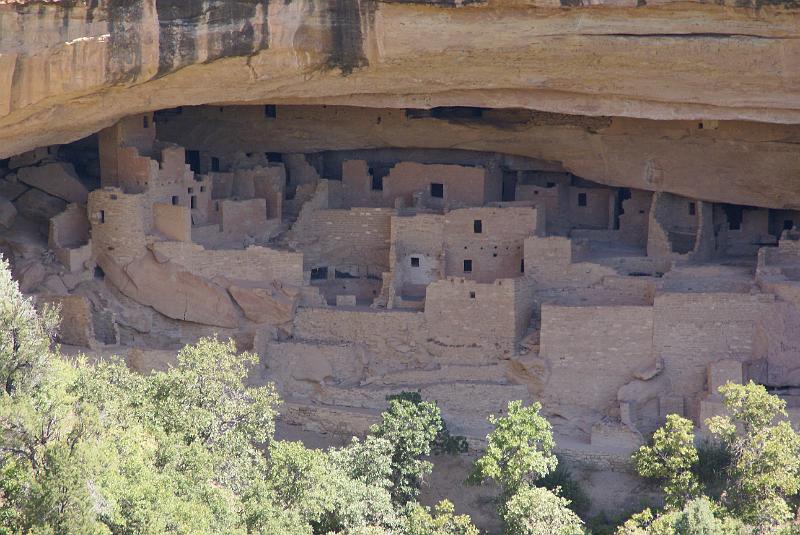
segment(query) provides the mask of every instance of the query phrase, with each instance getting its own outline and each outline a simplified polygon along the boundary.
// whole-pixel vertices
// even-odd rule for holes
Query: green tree
[[[476,461],[469,479],[471,482],[478,483],[491,479],[497,482],[501,487],[501,503],[505,502],[513,496],[522,485],[531,485],[556,468],[558,460],[552,452],[555,446],[550,423],[538,413],[542,406],[537,402],[524,408],[521,401],[510,401],[507,408],[507,416],[502,417],[490,416],[489,421],[496,427],[487,437],[488,445],[483,456]]]
[[[508,501],[503,509],[502,516],[506,526],[506,535],[582,535],[586,532],[580,519],[569,507],[569,501],[546,489],[534,486],[522,485]]]
[[[454,515],[454,505],[446,499],[436,505],[433,511],[414,502],[409,504],[406,511],[403,528],[404,535],[478,535],[479,531],[472,523],[469,515]]]
[[[454,455],[468,452],[468,443],[465,436],[457,435],[452,435],[449,430],[446,421],[442,417],[441,427],[434,440],[431,448],[434,455],[443,455],[445,454]],[[387,396],[387,402],[394,400],[402,400],[411,402],[415,404],[419,404],[423,402],[422,397],[419,391],[403,391],[397,394]]]
[[[416,402],[405,399],[390,399],[388,410],[382,413],[380,423],[371,426],[370,431],[374,437],[386,439],[393,447],[391,462],[392,471],[390,479],[392,484],[390,492],[395,503],[404,504],[416,498],[425,476],[431,473],[433,464],[421,458],[432,454],[432,446],[442,427],[442,419],[438,406],[429,402]]]
[[[356,440],[346,448],[329,452],[309,449],[298,442],[274,441],[270,448],[268,484],[270,493],[279,507],[298,512],[302,521],[313,527],[314,533],[344,532],[371,527],[390,529],[399,524],[387,487],[390,470],[390,447],[384,440],[372,438],[362,443]]]
[[[241,361],[230,347],[209,339],[184,350],[177,369],[145,377],[134,374],[118,361],[90,365],[81,359],[68,360],[50,351],[52,327],[58,322],[54,311],[45,308],[40,314],[19,292],[3,261],[0,265],[0,367],[3,374],[0,390],[0,514],[5,533],[102,534],[245,532],[239,486],[247,487],[260,479],[258,445],[272,436],[275,397],[270,389],[248,389],[242,385]]]
[[[0,518],[5,519],[13,532],[41,531],[48,528],[57,533],[103,533],[107,531],[92,509],[100,505],[86,482],[96,475],[106,461],[109,450],[101,439],[99,414],[95,407],[83,405],[68,389],[77,374],[73,367],[57,358],[50,350],[51,336],[58,321],[53,309],[45,309],[41,314],[36,311],[31,300],[22,296],[4,260],[0,260],[0,472],[4,476],[0,488]]]
[[[454,515],[452,507],[442,503],[433,514],[413,503],[401,508],[397,503],[412,500],[432,466],[422,458],[430,453],[444,426],[437,406],[418,400],[393,400],[381,421],[364,441],[355,439],[346,447],[323,451],[274,439],[274,422],[278,400],[272,386],[252,387],[244,385],[249,369],[256,361],[254,354],[238,354],[233,343],[207,338],[180,350],[177,367],[145,376],[131,372],[120,360],[109,360],[90,365],[84,358],[67,359],[50,349],[53,327],[57,322],[55,311],[46,308],[39,312],[19,292],[4,262],[0,262],[0,489],[0,535],[47,535],[198,533],[311,535],[316,534],[367,535],[401,534],[409,526],[438,535],[476,535],[468,517]]]
[[[666,423],[653,434],[652,445],[642,446],[633,456],[633,461],[638,473],[644,477],[657,478],[665,481],[663,486],[667,507],[680,508],[700,493],[700,484],[693,470],[698,461],[698,452],[694,445],[693,422],[675,414],[667,415]]]
[[[728,468],[728,485],[722,496],[722,501],[734,514],[745,522],[765,528],[779,524],[792,516],[786,499],[800,491],[800,437],[786,420],[785,401],[768,393],[765,388],[750,381],[747,385],[729,383],[719,388],[728,415],[709,418],[706,422],[710,430],[725,446],[731,454],[731,461]]]
[[[274,433],[274,421],[279,400],[271,384],[259,387],[245,387],[243,383],[250,367],[257,363],[257,356],[250,353],[237,354],[233,341],[223,342],[213,338],[204,338],[194,345],[184,347],[178,355],[178,366],[165,372],[157,372],[148,377],[146,392],[147,400],[144,408],[164,432],[180,437],[186,446],[196,444],[209,450],[216,462],[214,468],[219,482],[239,492],[248,485],[254,473],[263,470],[264,457],[257,445],[269,443]]]
[[[617,535],[752,535],[752,529],[731,516],[705,496],[701,496],[690,501],[681,509],[673,509],[656,516],[649,508],[635,515],[618,528]]]
[[[0,389],[7,394],[12,394],[18,389],[27,390],[35,387],[47,372],[53,356],[50,350],[51,340],[59,321],[57,309],[45,306],[39,313],[35,308],[31,299],[23,297],[19,291],[17,282],[12,279],[7,261],[0,256]]]

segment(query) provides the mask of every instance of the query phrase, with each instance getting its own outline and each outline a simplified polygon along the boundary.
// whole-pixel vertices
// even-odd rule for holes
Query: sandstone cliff
[[[426,107],[440,105],[519,107],[586,115],[614,115],[660,119],[742,119],[792,124],[800,119],[800,11],[789,3],[740,7],[712,3],[632,0],[585,2],[598,5],[569,7],[582,2],[492,0],[485,2],[418,1],[300,0],[273,3],[266,0],[91,0],[1,1],[0,15],[0,158],[40,145],[73,140],[131,113],[178,105],[251,101],[332,103],[389,107]]]

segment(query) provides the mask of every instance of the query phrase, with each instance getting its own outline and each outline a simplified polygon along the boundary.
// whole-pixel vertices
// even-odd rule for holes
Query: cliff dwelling
[[[425,5],[426,13],[447,10],[462,30],[439,40],[408,2],[380,2],[369,15],[361,8],[359,51],[335,46],[333,21],[294,28],[290,2],[274,8],[294,40],[251,15],[247,50],[230,50],[214,40],[189,52],[151,50],[143,33],[126,45],[112,28],[113,52],[102,60],[112,100],[90,91],[74,76],[60,88],[35,83],[33,55],[5,73],[11,45],[0,39],[0,247],[23,291],[41,302],[60,304],[63,317],[58,339],[65,352],[102,358],[118,354],[141,373],[171,365],[179,348],[211,334],[230,338],[262,359],[252,383],[274,382],[284,401],[279,429],[328,444],[365,432],[393,393],[413,390],[438,403],[451,429],[479,449],[488,431],[487,418],[512,400],[539,401],[554,427],[560,455],[578,474],[604,481],[591,490],[597,509],[618,507],[640,492],[626,460],[672,412],[687,417],[702,431],[704,419],[723,410],[717,388],[726,381],[762,383],[787,401],[792,421],[800,422],[800,114],[796,13],[757,20],[736,14],[737,33],[778,32],[779,38],[761,38],[765,48],[783,39],[781,77],[750,48],[728,62],[738,78],[713,81],[726,91],[703,90],[707,73],[692,71],[666,95],[670,81],[647,65],[653,55],[637,56],[635,79],[614,58],[627,48],[629,28],[606,43],[607,73],[594,87],[588,81],[598,68],[580,62],[577,80],[556,77],[526,94],[515,74],[494,84],[488,54],[446,74],[430,75],[460,53],[463,33],[484,34],[469,13],[482,7]],[[672,41],[664,63],[679,55],[712,65],[720,51]],[[665,32],[682,33],[658,8],[644,6]],[[420,48],[423,92],[407,85],[418,72],[408,59]],[[390,23],[407,19],[419,25],[414,36],[402,36]],[[93,57],[90,41],[73,41],[71,55]],[[529,31],[502,8],[511,37]],[[545,70],[559,63],[531,41]],[[148,14],[118,13],[124,29]],[[284,87],[264,73],[288,68]],[[0,24],[15,16],[0,0]],[[705,36],[722,23],[709,14]],[[136,57],[117,53],[123,44],[140,52]],[[463,500],[478,508],[479,496],[467,493]],[[87,17],[70,12],[98,36]],[[475,36],[490,51],[487,34]]]
[[[728,202],[723,190],[718,201],[653,190],[656,172],[648,159],[639,171],[639,183],[621,186],[570,165],[571,146],[591,132],[639,130],[631,121],[548,115],[515,110],[436,109],[432,111],[271,105],[182,107],[134,115],[74,143],[38,148],[3,160],[4,250],[24,290],[63,305],[62,343],[99,355],[123,352],[138,370],[165,366],[180,345],[212,332],[231,337],[264,357],[261,381],[274,381],[289,404],[285,419],[317,432],[363,431],[388,394],[414,389],[439,402],[454,430],[477,441],[486,431],[486,416],[511,399],[539,399],[553,421],[563,452],[591,465],[593,456],[630,454],[672,412],[698,422],[721,408],[714,387],[727,381],[753,379],[777,389],[800,410],[795,352],[798,342],[797,266],[800,262],[800,210]],[[476,128],[486,130],[486,151],[439,148],[441,136],[454,137]],[[519,150],[549,132],[561,132],[552,147]],[[493,140],[511,130],[522,141],[509,147]],[[668,127],[696,135],[696,123],[669,123]],[[663,129],[647,124],[655,137]]]

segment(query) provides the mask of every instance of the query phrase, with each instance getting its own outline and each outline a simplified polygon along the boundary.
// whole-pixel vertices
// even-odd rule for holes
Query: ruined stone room
[[[418,454],[433,465],[416,489],[423,513],[446,497],[476,531],[412,530],[408,519],[328,529],[316,516],[305,531],[228,526],[217,532],[429,535],[579,533],[646,535],[669,531],[602,531],[598,518],[620,517],[615,526],[648,505],[658,515],[680,514],[670,507],[670,493],[637,469],[636,453],[649,446],[672,414],[687,421],[698,448],[715,437],[714,420],[731,414],[724,386],[752,384],[786,409],[781,419],[796,429],[800,422],[800,14],[794,2],[563,1],[227,0],[0,0],[0,253],[21,293],[39,313],[54,305],[60,312],[50,351],[79,367],[120,361],[133,377],[158,377],[180,368],[179,351],[211,337],[235,342],[235,353],[255,356],[240,390],[270,386],[281,400],[274,417],[274,440],[329,452],[371,435],[394,396],[412,393],[438,407],[447,432],[469,444],[458,455]],[[540,403],[555,444],[552,454],[591,503],[573,515],[583,531],[525,531],[513,526],[509,501],[497,508],[498,485],[464,483],[491,444],[496,422],[518,399],[527,407]],[[97,513],[109,532],[69,526],[54,533],[204,533],[174,527],[121,527]],[[15,454],[7,436],[15,427],[0,414],[0,462]],[[713,515],[736,510],[721,493]],[[32,525],[10,520],[13,533],[34,533]],[[777,492],[790,504],[798,489]]]

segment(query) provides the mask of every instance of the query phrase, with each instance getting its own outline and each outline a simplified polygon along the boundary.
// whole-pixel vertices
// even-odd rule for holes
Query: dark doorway
[[[200,172],[200,152],[196,150],[185,150],[185,163],[189,165],[192,171],[196,173]]]

